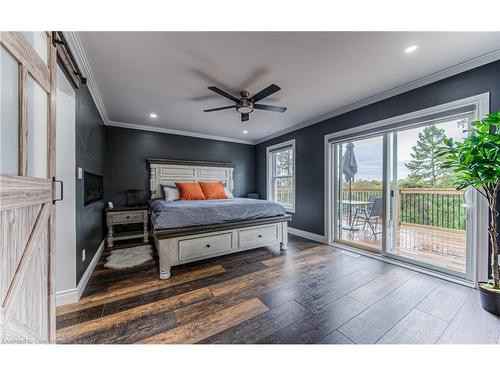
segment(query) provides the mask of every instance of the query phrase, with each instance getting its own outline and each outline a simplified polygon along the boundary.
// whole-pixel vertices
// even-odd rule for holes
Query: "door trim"
[[[336,138],[359,134],[368,136],[380,128],[398,122],[410,120],[473,104],[476,108],[473,120],[479,120],[489,113],[490,92],[465,98],[397,116],[331,133],[324,136],[324,196],[326,205],[324,221],[327,244],[334,245],[338,243],[334,240],[333,215],[335,211],[333,206],[335,185],[333,181],[335,175],[333,146]],[[477,191],[473,191],[474,201],[478,203],[473,215],[471,235],[472,239],[472,250],[475,256],[472,260],[472,282],[476,285],[478,281],[487,280],[488,276],[488,254],[489,250],[487,226],[488,220],[488,207],[486,201]]]

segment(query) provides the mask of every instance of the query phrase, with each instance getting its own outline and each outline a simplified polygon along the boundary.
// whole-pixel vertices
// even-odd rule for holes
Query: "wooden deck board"
[[[449,230],[427,226],[406,224],[402,223],[399,228],[397,235],[397,249],[395,254],[408,258],[432,264],[438,266],[462,272],[465,272],[466,260],[466,238],[465,231],[459,230]],[[356,231],[343,231],[342,240],[363,246],[376,252],[380,252],[382,244],[381,234],[377,234],[377,239],[367,226],[365,231],[361,228]],[[379,224],[376,231],[381,231]]]

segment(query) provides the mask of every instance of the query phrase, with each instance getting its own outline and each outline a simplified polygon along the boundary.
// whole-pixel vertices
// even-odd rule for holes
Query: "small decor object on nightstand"
[[[143,238],[143,242],[148,242],[148,231],[149,209],[147,206],[141,206],[139,207],[133,207],[114,208],[110,207],[106,209],[106,222],[108,230],[107,241],[107,247],[113,247],[114,241],[136,238]],[[137,231],[128,231],[115,234],[114,225],[133,224],[135,223],[143,223],[143,230]]]
[[[140,193],[143,192],[143,189],[131,189],[126,191],[127,199],[127,207],[135,207],[140,206],[139,199]]]

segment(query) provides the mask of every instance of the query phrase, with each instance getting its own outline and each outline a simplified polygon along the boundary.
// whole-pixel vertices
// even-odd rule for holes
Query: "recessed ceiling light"
[[[243,130],[243,133],[246,134],[248,133],[248,130]]]
[[[152,118],[156,118],[159,116],[155,113],[150,113],[150,117]]]
[[[417,50],[418,49],[418,45],[412,45],[408,47],[403,51],[406,53],[411,53]]]

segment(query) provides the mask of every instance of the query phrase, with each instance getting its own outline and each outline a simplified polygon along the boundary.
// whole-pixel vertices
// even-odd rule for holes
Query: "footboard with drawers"
[[[280,244],[280,250],[286,250],[288,235],[287,229],[288,223],[291,219],[291,215],[281,215],[276,217],[204,226],[161,230],[154,231],[154,238],[159,257],[161,279],[168,279],[171,274],[171,267],[177,265],[218,256],[270,245]]]

